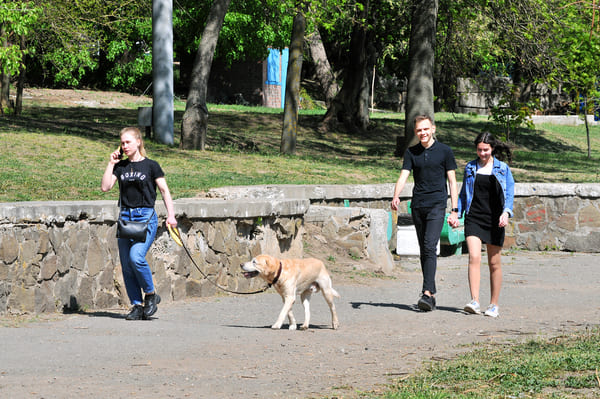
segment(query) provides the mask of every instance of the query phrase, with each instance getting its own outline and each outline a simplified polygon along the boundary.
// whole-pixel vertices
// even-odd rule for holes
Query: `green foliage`
[[[19,45],[8,45],[10,46],[0,47],[0,64],[2,69],[1,72],[8,74],[14,74],[18,72],[20,67],[22,64],[23,54],[20,50]]]
[[[559,22],[556,23],[556,28],[558,40],[558,49],[562,62],[561,67],[552,72],[555,80],[563,82],[566,89],[586,97],[598,97],[598,81],[599,73],[597,68],[600,63],[600,34],[592,27],[599,22],[594,20],[594,12],[592,4],[584,2],[569,2],[560,9]]]
[[[135,0],[123,3],[116,0],[105,0],[101,2],[88,0],[74,2],[67,0],[37,0],[44,11],[40,18],[36,27],[36,39],[31,46],[39,56],[31,61],[30,68],[43,76],[49,76],[55,84],[76,87],[84,84],[128,90],[132,89],[131,81],[137,81],[142,74],[147,73],[145,49],[141,44],[151,42],[151,4],[141,0]]]
[[[243,60],[252,61],[261,60],[266,58],[268,47],[283,48],[289,44],[293,15],[290,11],[294,3],[290,1],[272,0],[263,1],[255,0],[232,0],[227,13],[220,33],[215,55],[230,65],[234,62]],[[175,3],[173,22],[175,31],[174,48],[183,55],[195,54],[198,48],[210,6],[210,2],[203,2],[200,6],[197,1],[187,0]]]
[[[311,32],[312,26],[318,27],[328,53],[332,67],[336,71],[342,71],[353,62],[349,55],[351,34],[354,26],[364,26],[368,33],[369,46],[373,48],[377,57],[377,76],[404,76],[407,63],[408,47],[408,40],[410,32],[410,0],[381,0],[371,4],[369,8],[370,12],[366,19],[360,15],[365,6],[360,1],[348,0],[338,0],[336,1],[328,1],[325,6],[317,1],[313,1],[310,8],[310,12],[307,16],[309,24],[306,32]]]
[[[456,76],[473,77],[480,75],[511,77],[521,87],[537,83],[543,83],[554,88],[560,87],[573,95],[585,93],[595,88],[600,60],[597,25],[599,21],[594,21],[592,1],[577,1],[555,0],[551,1],[531,0],[466,0],[456,1],[440,0],[436,44],[436,78],[440,100],[453,105]],[[503,104],[516,111],[516,104]]]
[[[124,90],[130,92],[135,91],[146,86],[151,79],[152,71],[152,58],[151,47],[146,43],[152,43],[152,22],[149,16],[143,15],[134,22],[134,24],[119,24],[118,29],[122,34],[126,32],[126,36],[118,37],[107,44],[106,56],[107,60],[112,61],[111,67],[106,74],[106,81],[110,88],[117,90]]]
[[[0,0],[0,32],[0,67],[0,72],[11,75],[18,73],[23,64],[24,57],[33,52],[25,48],[21,48],[19,44],[23,35],[28,40],[35,32],[35,26],[42,12],[41,7],[36,7],[33,2],[26,1]]]
[[[502,48],[495,43],[498,37],[496,29],[489,29],[491,18],[485,1],[462,0],[456,1],[440,0],[439,5],[436,39],[435,56],[435,72],[437,101],[443,108],[452,109],[456,101],[456,77],[471,77],[483,74],[490,77],[507,75],[507,68]]]
[[[141,58],[135,58],[130,62],[121,64],[117,63],[107,74],[106,80],[110,86],[115,89],[123,89],[127,91],[132,91],[137,86],[138,86],[143,77],[148,77],[149,80],[152,70],[152,57],[149,55]]]
[[[436,89],[439,102],[449,106],[454,103],[457,76],[469,77],[481,74],[517,77],[526,83],[545,82],[593,97],[600,58],[600,45],[591,1],[490,0],[440,0],[436,38]],[[122,1],[66,0],[35,0],[35,2],[0,0],[0,23],[9,28],[9,46],[0,48],[0,66],[15,74],[24,59],[24,50],[17,47],[15,38],[23,33],[30,39],[27,51],[37,54],[30,66],[40,79],[70,86],[86,85],[132,91],[145,87],[150,77],[151,49],[151,2],[143,0]],[[335,73],[343,71],[349,64],[348,50],[352,27],[363,23],[369,32],[369,40],[375,50],[378,76],[405,77],[408,58],[408,38],[410,31],[410,0],[379,0],[371,4],[369,16],[365,19],[359,15],[364,3],[354,0],[308,1],[304,3],[307,7],[307,32],[319,27]],[[297,2],[290,0],[232,0],[216,50],[217,57],[229,64],[243,60],[250,61],[265,59],[268,47],[282,48],[289,45],[292,22]],[[210,5],[209,1],[182,0],[174,3],[174,27],[176,58],[192,58],[197,50]]]
[[[132,48],[130,43],[126,40],[110,41],[107,51],[106,58],[111,61],[115,61],[119,60],[128,62],[115,62],[112,67],[107,73],[107,82],[111,88],[131,91],[142,80],[144,76],[150,76],[152,72],[152,57],[149,51],[147,52],[139,46]]]
[[[62,48],[56,48],[51,52],[45,53],[42,58],[44,62],[53,66],[52,70],[55,83],[65,83],[70,86],[76,86],[80,84],[81,80],[88,72],[97,68],[97,62],[92,56],[88,49],[81,49],[69,51]]]
[[[486,25],[482,27],[484,36],[489,31],[491,34],[489,43],[495,54],[492,64],[505,66],[507,73],[517,80],[522,78],[530,82],[537,80],[547,81],[547,76],[556,68],[560,61],[556,51],[556,24],[557,12],[561,5],[561,1],[521,0],[499,0],[486,2],[484,12]]]
[[[532,118],[532,116],[539,107],[539,99],[535,98],[527,102],[518,101],[517,89],[515,85],[510,85],[508,91],[504,92],[500,99],[498,104],[490,109],[490,118],[497,124],[498,128],[496,132],[498,136],[506,141],[510,141],[522,126],[531,129],[535,128]]]
[[[282,48],[289,46],[291,31],[295,8],[293,2],[277,0],[257,1],[258,0],[249,1],[233,0],[229,11],[226,15],[217,50],[217,55],[222,57],[229,63],[242,59],[253,60],[261,60],[267,57],[267,47]]]

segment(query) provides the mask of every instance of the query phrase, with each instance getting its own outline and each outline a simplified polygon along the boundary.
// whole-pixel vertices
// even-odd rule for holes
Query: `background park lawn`
[[[183,151],[178,148],[180,124],[185,104],[177,102],[175,118],[175,145],[170,147],[146,140],[149,157],[159,161],[166,173],[170,188],[175,198],[194,197],[211,188],[230,185],[286,184],[367,184],[396,182],[403,159],[394,156],[397,136],[403,135],[404,115],[397,113],[375,113],[371,115],[372,125],[366,134],[351,134],[339,131],[319,132],[318,125],[324,111],[300,111],[296,156],[283,156],[279,154],[282,120],[281,110],[253,107],[209,105],[209,122],[206,151]],[[45,200],[81,200],[116,199],[117,192],[101,193],[99,183],[110,153],[118,147],[118,133],[122,127],[137,124],[137,107],[151,105],[148,98],[130,96],[118,93],[74,90],[27,90],[22,115],[0,117],[0,198],[2,202]],[[512,134],[514,157],[511,167],[517,182],[593,183],[600,182],[600,126],[591,126],[591,157],[587,158],[587,146],[585,126],[561,126],[545,124],[534,130],[523,130]],[[497,127],[487,117],[461,114],[437,113],[436,118],[438,139],[453,148],[459,167],[457,175],[461,181],[464,164],[475,157],[473,140],[480,131],[496,131]]]

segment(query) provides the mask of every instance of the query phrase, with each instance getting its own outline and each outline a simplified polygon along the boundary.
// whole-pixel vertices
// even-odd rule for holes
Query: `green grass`
[[[600,397],[600,380],[598,368],[600,367],[600,329],[596,328],[569,335],[542,340],[538,339],[520,344],[488,344],[451,360],[433,363],[421,373],[397,381],[379,393],[367,392],[359,395],[363,398],[409,399],[430,398],[557,398]]]
[[[347,184],[392,183],[396,181],[403,160],[394,157],[396,137],[403,134],[404,114],[380,113],[372,115],[372,126],[366,134],[349,134],[341,131],[319,132],[318,125],[324,111],[301,111],[299,120],[296,156],[279,155],[282,119],[281,110],[256,107],[209,105],[210,112],[206,152],[178,150],[179,132],[185,103],[177,100],[175,118],[175,145],[171,147],[147,141],[148,155],[163,165],[171,192],[175,198],[195,196],[211,188],[229,185],[286,184]],[[99,183],[109,155],[118,145],[118,133],[123,126],[137,124],[137,107],[147,103],[138,102],[111,109],[60,106],[32,101],[25,102],[22,116],[0,117],[0,201],[116,199],[116,191],[101,193]],[[515,135],[514,160],[511,166],[517,182],[600,182],[600,127],[592,126],[592,157],[588,160],[584,126],[572,127],[545,125],[535,131],[522,131]],[[453,147],[459,167],[458,178],[462,179],[462,169],[467,161],[476,158],[472,140],[479,132],[495,128],[486,117],[438,113],[436,117],[438,138]]]

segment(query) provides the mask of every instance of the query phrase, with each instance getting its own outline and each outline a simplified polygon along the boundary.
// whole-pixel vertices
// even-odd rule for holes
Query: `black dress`
[[[465,218],[465,236],[476,236],[481,239],[482,243],[490,244],[502,247],[504,243],[505,233],[504,227],[498,227],[499,219],[502,213],[502,198],[503,194],[500,185],[493,175],[477,174],[475,180],[473,197],[469,211]]]

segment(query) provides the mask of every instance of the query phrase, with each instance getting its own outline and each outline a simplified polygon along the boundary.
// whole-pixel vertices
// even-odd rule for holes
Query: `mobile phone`
[[[119,159],[122,159],[124,154],[124,152],[121,146],[119,148]]]

